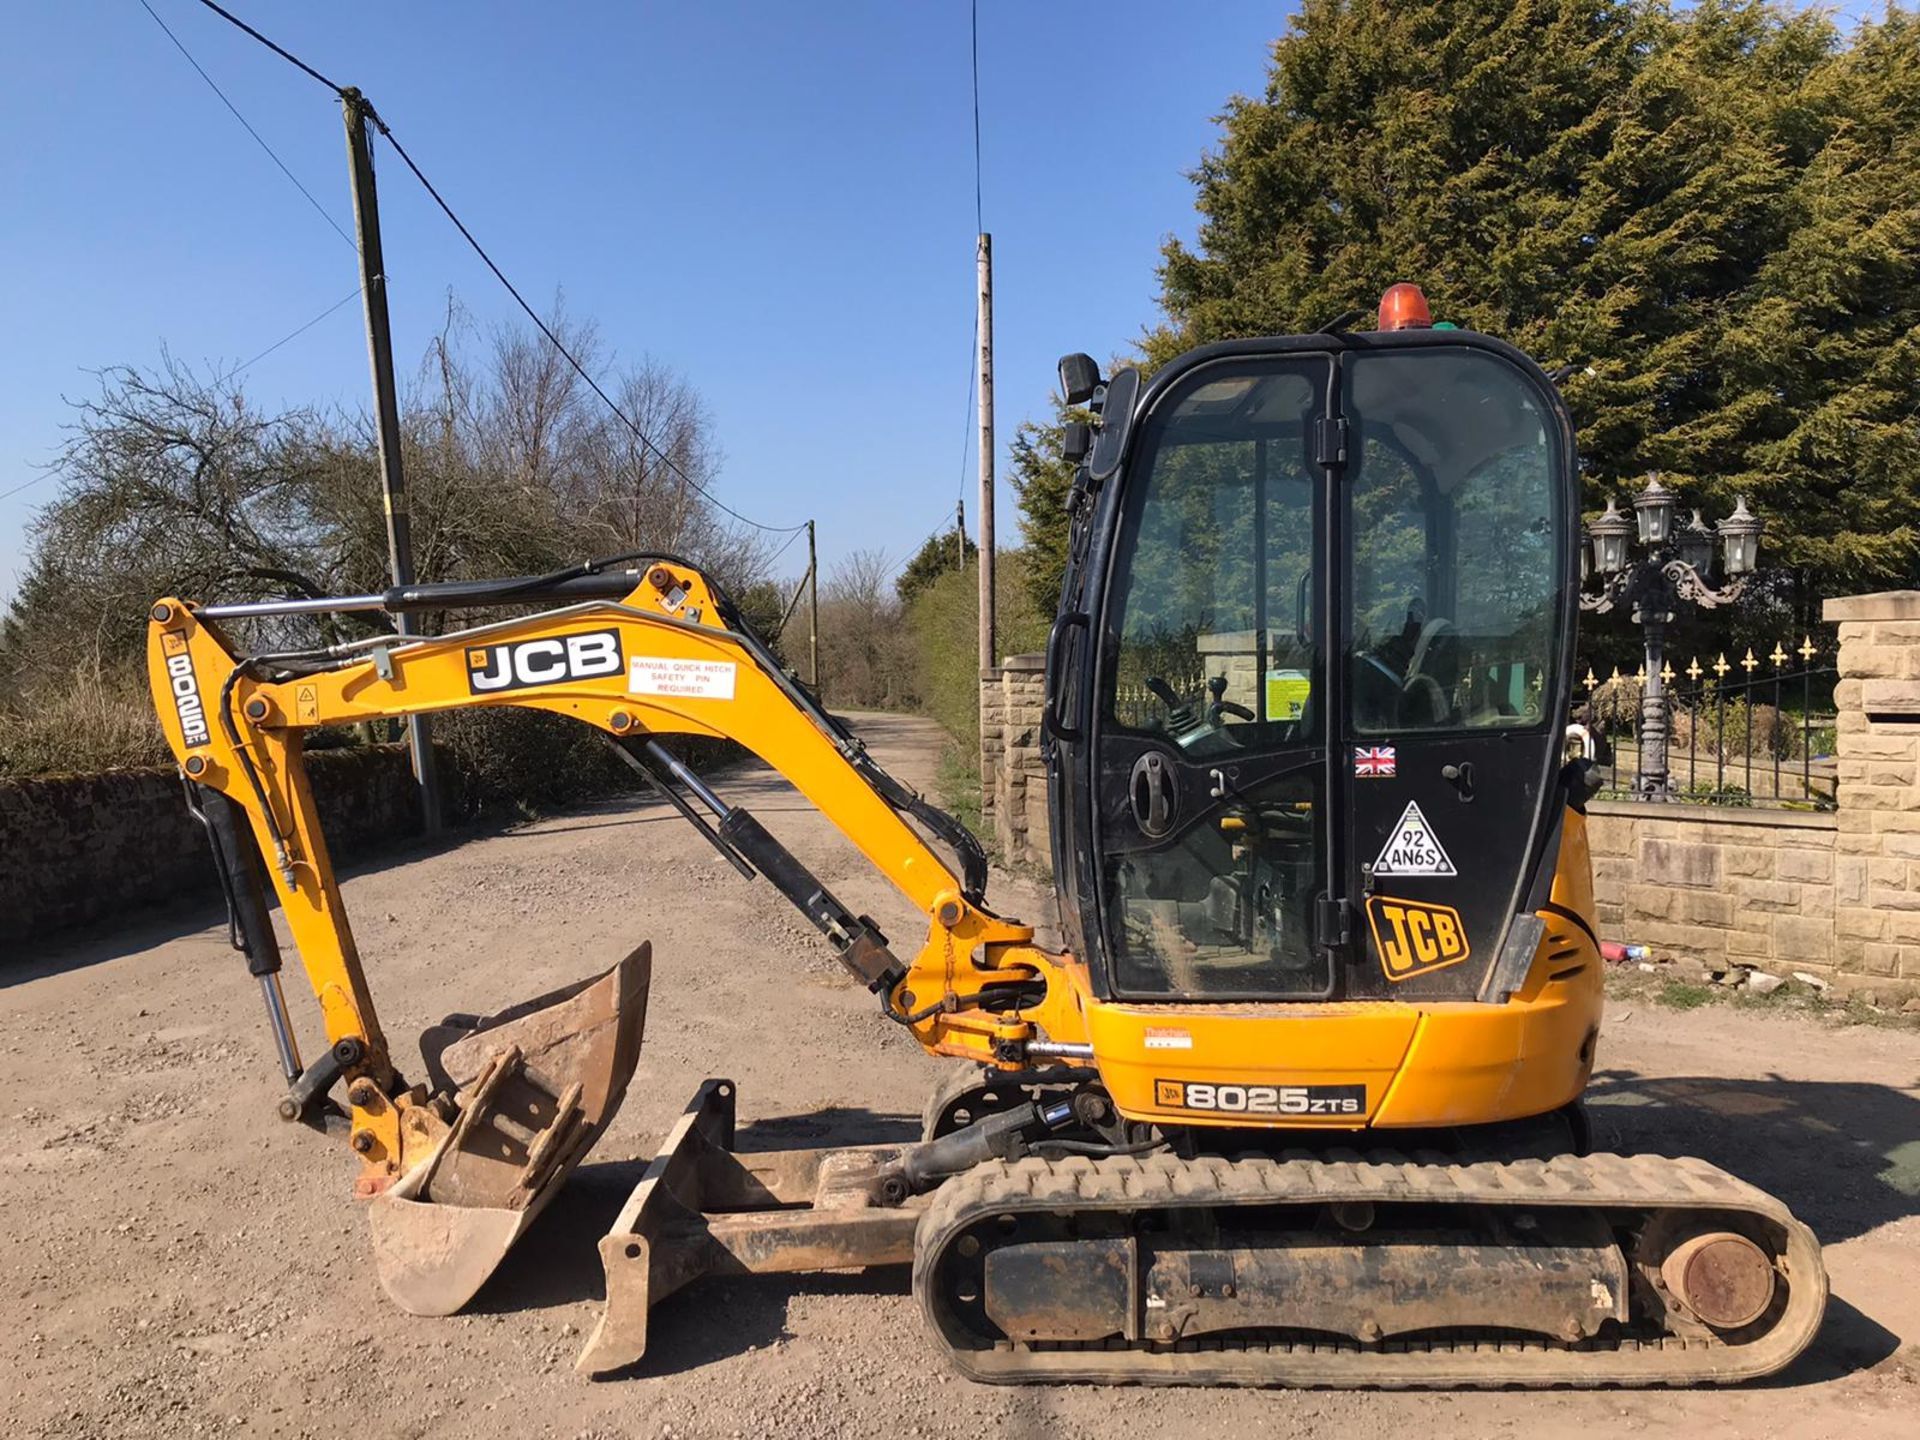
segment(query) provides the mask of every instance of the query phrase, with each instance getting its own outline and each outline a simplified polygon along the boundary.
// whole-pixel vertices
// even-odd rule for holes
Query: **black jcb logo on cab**
[[[1466,960],[1471,952],[1460,912],[1449,906],[1375,896],[1369,898],[1366,907],[1377,951],[1387,979],[1396,982]]]
[[[624,665],[620,634],[611,629],[470,648],[466,650],[467,675],[471,694],[484,694],[622,674]]]

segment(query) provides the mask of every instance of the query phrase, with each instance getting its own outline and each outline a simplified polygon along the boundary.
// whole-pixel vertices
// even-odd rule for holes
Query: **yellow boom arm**
[[[1017,1068],[1031,1042],[1073,1053],[1087,1040],[1066,976],[1075,963],[1033,948],[1031,928],[995,916],[895,808],[918,799],[881,772],[859,745],[795,688],[751,635],[728,626],[725,606],[704,577],[687,565],[658,563],[621,599],[597,599],[431,638],[383,636],[322,651],[238,658],[212,617],[177,599],[162,600],[150,612],[150,681],[168,739],[188,778],[234,802],[247,817],[324,1018],[329,1045],[358,1041],[363,1057],[346,1071],[349,1097],[366,1094],[373,1104],[353,1107],[355,1142],[376,1186],[411,1165],[418,1145],[404,1121],[408,1103],[385,1104],[394,1072],[328,855],[303,761],[304,736],[315,727],[475,706],[523,706],[570,716],[631,744],[679,735],[723,737],[741,743],[794,785],[927,917],[928,937],[911,965],[899,966],[864,916],[848,935],[789,889],[887,1006],[930,1051]],[[419,1142],[438,1142],[441,1127],[416,1116]],[[351,1082],[371,1076],[380,1094]]]

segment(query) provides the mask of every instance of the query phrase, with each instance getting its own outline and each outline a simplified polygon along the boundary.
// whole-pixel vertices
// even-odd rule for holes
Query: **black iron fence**
[[[1805,634],[1771,644],[1669,658],[1661,670],[1667,704],[1666,797],[1670,800],[1716,806],[1832,809],[1837,801],[1835,643],[1831,637]],[[1576,669],[1575,739],[1602,768],[1604,798],[1642,799],[1651,788],[1641,770],[1645,667],[1631,674],[1582,662]],[[1123,724],[1151,726],[1164,716],[1165,706],[1145,684],[1148,674],[1165,681],[1177,696],[1199,700],[1207,677],[1231,669],[1234,655],[1197,653],[1191,640],[1184,645],[1125,654],[1116,684],[1115,715]]]
[[[1764,651],[1752,646],[1734,654],[1690,655],[1678,669],[1671,656],[1661,670],[1668,717],[1665,795],[1668,799],[1707,805],[1834,809],[1837,791],[1834,643],[1804,634],[1797,643],[1783,638]],[[1582,665],[1580,686],[1587,698],[1574,716],[1606,778],[1606,798],[1643,798],[1652,787],[1641,771],[1645,668],[1629,676],[1615,666],[1603,680],[1592,665]]]

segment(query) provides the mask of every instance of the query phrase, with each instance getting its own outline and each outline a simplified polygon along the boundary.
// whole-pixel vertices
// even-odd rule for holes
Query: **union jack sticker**
[[[1371,747],[1354,747],[1353,774],[1358,778],[1394,778],[1397,772],[1397,752],[1395,746],[1375,746]]]

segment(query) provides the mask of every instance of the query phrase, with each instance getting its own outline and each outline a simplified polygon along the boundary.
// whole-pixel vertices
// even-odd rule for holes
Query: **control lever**
[[[1209,709],[1209,722],[1217,726],[1224,714],[1249,721],[1256,720],[1255,712],[1237,702],[1225,701],[1224,696],[1228,683],[1225,675],[1217,675],[1207,680],[1207,688],[1213,699]]]
[[[1147,676],[1144,681],[1146,688],[1167,708],[1166,733],[1175,736],[1181,736],[1194,729],[1200,721],[1192,706],[1185,704],[1164,679],[1157,676]]]

